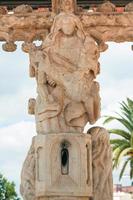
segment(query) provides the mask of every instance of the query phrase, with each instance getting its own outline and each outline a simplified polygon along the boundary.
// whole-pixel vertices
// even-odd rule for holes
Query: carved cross
[[[3,12],[0,16],[0,41],[6,41],[7,43],[3,45],[3,49],[7,51],[13,51],[17,48],[14,42],[19,41],[23,41],[27,43],[30,43],[36,40],[44,40],[50,29],[55,15],[61,11],[60,2],[61,0],[52,0],[52,12],[47,10],[42,12],[32,11],[28,12],[24,12],[21,9],[20,12],[14,10],[14,14],[8,14]],[[101,38],[104,42],[108,41],[121,42],[129,41],[133,41],[133,12],[124,12],[120,13],[116,12],[90,12],[86,11],[77,9],[76,0],[73,1],[75,12],[75,14],[79,16],[83,25],[85,31],[90,34],[95,38]]]

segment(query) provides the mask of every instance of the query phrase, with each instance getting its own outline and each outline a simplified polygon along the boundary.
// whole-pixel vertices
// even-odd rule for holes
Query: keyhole
[[[60,162],[61,160],[61,174],[64,175],[68,175],[69,173],[69,152],[68,147],[69,149],[69,143],[67,141],[63,141],[61,144],[61,153],[60,151],[61,155],[60,153],[61,158]]]
[[[67,149],[62,149],[61,156],[61,161],[64,168],[66,165],[67,165],[69,157],[69,154]]]

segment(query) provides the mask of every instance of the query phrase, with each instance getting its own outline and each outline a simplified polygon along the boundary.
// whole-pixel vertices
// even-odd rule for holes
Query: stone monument
[[[22,50],[29,54],[30,61],[29,70],[29,75],[36,79],[37,87],[37,99],[30,98],[28,104],[28,110],[29,114],[35,115],[37,136],[33,138],[32,143],[22,168],[20,189],[24,200],[85,200],[113,200],[112,171],[112,161],[111,150],[108,133],[104,128],[98,127],[94,127],[88,130],[87,134],[83,133],[83,129],[87,122],[94,124],[100,116],[100,106],[99,85],[96,80],[97,76],[100,72],[100,65],[98,61],[100,54],[108,48],[107,41],[122,42],[133,41],[133,2],[126,5],[123,13],[117,13],[115,5],[107,1],[98,7],[95,12],[90,12],[78,8],[76,0],[52,0],[52,12],[47,9],[43,12],[38,12],[27,5],[21,5],[15,8],[10,14],[5,7],[0,7],[0,41],[5,41],[2,46],[4,51],[11,52],[17,49],[16,41],[25,41],[22,45]],[[33,43],[37,40],[43,41],[39,47]]]
[[[29,151],[23,166],[21,178],[21,193],[24,200],[75,200],[79,199],[86,200],[90,199],[99,200],[112,200],[112,183],[111,150],[107,131],[103,128],[97,127],[90,129],[86,135],[82,132],[87,122],[94,124],[100,116],[100,107],[99,84],[95,80],[100,71],[100,65],[98,61],[101,51],[105,50],[107,46],[102,39],[100,34],[95,30],[91,33],[86,33],[80,19],[76,14],[76,3],[72,0],[61,0],[56,9],[57,13],[54,19],[50,32],[39,47],[32,45],[27,46],[27,50],[30,58],[30,67],[29,65],[30,76],[36,79],[38,95],[36,99],[29,99],[29,113],[35,115],[37,136],[34,137]]]
[[[14,9],[10,15],[5,7],[0,7],[0,41],[6,41],[2,46],[4,51],[11,52],[17,49],[16,41],[25,41],[22,45],[22,50],[29,54],[30,61],[29,70],[29,76],[35,78],[37,85],[37,99],[31,98],[28,103],[28,110],[29,114],[35,115],[36,127],[37,136],[33,137],[32,143],[22,168],[20,189],[24,200],[85,200],[113,200],[112,171],[112,161],[111,150],[108,133],[104,128],[96,127],[89,129],[87,133],[83,133],[83,129],[87,122],[94,124],[100,116],[100,106],[99,85],[96,80],[97,76],[100,72],[100,65],[99,61],[100,53],[106,50],[108,46],[105,42],[109,41],[120,42],[133,41],[133,3],[126,5],[123,13],[116,12],[116,7],[108,1],[98,7],[95,12],[90,12],[78,8],[76,0],[52,0],[52,12],[47,9],[43,12],[38,12],[27,5],[21,5]],[[37,40],[43,41],[39,47],[33,43]]]

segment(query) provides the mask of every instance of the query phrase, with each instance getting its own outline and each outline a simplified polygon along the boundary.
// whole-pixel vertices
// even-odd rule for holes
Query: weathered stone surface
[[[57,14],[58,14],[64,10],[64,6],[66,11],[67,12],[76,13],[77,9],[77,1],[75,0],[70,1],[72,0],[63,0],[65,1],[59,0],[53,0],[52,3],[52,11]]]
[[[35,12],[31,13],[23,14],[1,15],[0,18],[0,40],[3,41],[3,40],[10,41],[8,40],[15,41],[24,41],[31,42],[38,39],[40,40],[44,40],[50,29],[53,22],[54,17],[55,16],[49,13],[51,12],[44,12],[36,13],[38,12]],[[82,12],[78,14],[85,30],[88,34],[91,31],[96,30],[101,34],[105,41],[111,41],[120,42],[129,41],[133,41],[133,12],[117,13],[92,13]]]
[[[24,200],[35,200],[35,177],[36,173],[35,164],[35,151],[34,142],[34,138],[33,138],[31,146],[26,158],[23,165],[21,175],[21,180],[20,191],[22,195]]]
[[[36,100],[34,98],[30,98],[28,104],[28,113],[32,115],[36,114],[35,113],[35,108]]]
[[[1,15],[0,18],[0,39],[1,41],[5,40],[7,41],[11,40],[12,41],[23,41],[30,42],[39,39],[43,40],[46,36],[51,26],[51,22],[53,21],[53,17],[49,17],[48,18],[47,13],[41,14],[43,13],[34,13],[34,12],[30,14],[19,14],[5,15]]]
[[[17,49],[17,45],[13,42],[6,42],[8,43],[4,43],[2,46],[2,48],[4,51],[11,52],[15,51]]]
[[[7,9],[5,7],[1,6],[0,7],[0,15],[4,15],[8,13]]]
[[[50,33],[45,41],[43,42],[42,47],[33,48],[30,52],[30,70],[36,78],[38,87],[38,97],[36,103],[35,113],[37,125],[37,132],[43,134],[46,132],[77,132],[77,128],[83,129],[88,120],[92,125],[99,118],[100,112],[99,84],[96,82],[94,80],[99,72],[99,66],[98,59],[100,54],[99,47],[91,36],[85,36],[85,34],[81,23],[78,17],[72,14],[60,13],[55,19]],[[49,123],[51,125],[47,127]]]
[[[112,151],[110,143],[109,135],[106,129],[99,127],[94,127],[88,130],[88,134],[92,135],[91,136],[92,146],[92,162],[93,186],[93,200],[112,200],[113,198],[113,189],[112,170]]]
[[[99,7],[95,10],[98,12],[101,12],[106,13],[115,12],[116,8],[116,6],[112,3],[110,1],[106,1],[106,2],[98,6]]]
[[[115,16],[105,23],[104,14],[100,14],[89,15],[85,12],[80,15],[75,15],[75,2],[71,0],[60,1],[57,7],[60,13],[53,18],[53,16],[47,16],[47,23],[53,23],[46,27],[41,14],[36,25],[37,14],[25,15],[25,17],[29,16],[28,20],[32,18],[32,20],[27,23],[22,22],[23,27],[25,32],[30,28],[33,33],[26,36],[22,48],[23,51],[29,54],[30,59],[29,72],[30,77],[36,79],[37,87],[37,96],[36,100],[31,98],[28,103],[29,107],[29,114],[35,114],[37,135],[33,140],[30,150],[24,163],[22,171],[21,194],[25,200],[58,200],[86,200],[92,198],[95,200],[112,200],[111,150],[108,135],[105,129],[98,127],[93,128],[88,131],[89,134],[83,134],[83,129],[86,123],[94,124],[100,115],[100,106],[99,85],[96,81],[97,76],[100,72],[100,64],[98,60],[101,52],[106,50],[109,46],[104,42],[113,37],[111,32],[110,36],[106,39],[106,32],[104,28],[107,28],[109,34],[116,25]],[[36,46],[32,41],[39,38],[42,40],[42,45]],[[100,17],[103,21],[98,23]],[[122,39],[118,33],[117,38]],[[110,19],[110,15],[105,16]],[[40,29],[45,32],[39,32]],[[118,28],[123,28],[123,25]]]
[[[130,13],[125,13],[121,14],[117,13],[118,14],[100,14],[102,15],[96,14],[92,15],[88,14],[85,14],[81,15],[81,19],[84,28],[88,33],[94,30],[98,32],[102,35],[102,39],[105,41],[123,42],[128,41],[133,41],[133,23],[132,18],[133,12],[130,16]]]
[[[91,182],[92,184],[91,162],[92,164],[91,155],[91,141],[89,135],[77,134],[67,134],[61,133],[63,134],[57,133],[59,134],[44,135],[40,135],[35,138],[35,147],[36,167],[36,195],[37,197],[44,196],[80,196],[92,196],[92,187]],[[68,156],[66,160],[66,166],[63,162],[63,152],[67,152],[65,151],[68,150]],[[90,163],[88,170],[87,168],[87,162]],[[88,151],[88,157],[84,152]],[[76,166],[74,170],[73,169],[74,166]],[[45,167],[45,171],[43,170]],[[88,180],[88,185],[87,183]]]
[[[59,133],[57,134],[38,135],[34,138],[29,152],[23,166],[22,174],[21,193],[23,194],[24,200],[29,200],[38,199],[41,197],[53,197],[53,200],[57,196],[63,197],[67,197],[71,199],[72,197],[76,197],[76,199],[86,197],[92,196],[92,173],[91,169],[92,161],[91,142],[91,138],[89,135],[79,134],[71,134]],[[62,153],[67,150],[68,152],[68,156],[66,161],[66,165],[63,165],[63,155]]]
[[[14,9],[13,10],[14,13],[17,14],[22,14],[31,13],[33,10],[31,6],[27,5],[20,5],[18,6]]]
[[[22,45],[22,49],[25,53],[29,53],[32,48],[35,48],[35,44],[34,44],[31,42],[24,42]]]
[[[104,128],[98,127],[94,127],[88,130],[89,135],[81,134],[66,134],[62,133],[54,134],[43,135],[39,135],[33,138],[32,144],[26,159],[24,163],[22,173],[21,192],[23,195],[24,200],[43,200],[49,197],[53,200],[55,200],[57,195],[62,199],[70,199],[75,198],[75,200],[79,199],[85,199],[85,196],[93,196],[93,200],[113,200],[112,191],[113,186],[112,183],[112,169],[111,160],[112,160],[110,143],[109,140],[109,136],[107,132]],[[69,150],[69,169],[69,175],[64,175],[61,173],[68,173],[65,166],[62,170],[61,159],[61,150],[65,148]],[[79,190],[78,185],[81,185]],[[85,153],[87,149],[87,154]],[[93,186],[91,185],[93,182]]]

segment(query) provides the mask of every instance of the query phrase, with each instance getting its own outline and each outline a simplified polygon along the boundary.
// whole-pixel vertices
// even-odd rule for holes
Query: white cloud
[[[0,113],[3,113],[0,116],[1,125],[3,124],[14,123],[19,121],[25,119],[31,120],[33,117],[28,115],[28,99],[36,96],[35,87],[32,88],[28,86],[24,85],[18,93],[11,95],[4,95],[0,97]]]
[[[109,44],[109,47],[107,51],[102,53],[100,57],[101,69],[100,79],[103,80],[105,79],[110,82],[111,81],[112,83],[114,79],[118,81],[118,80],[128,78],[132,78],[132,73],[131,73],[133,69],[132,70],[133,62],[133,52],[131,49],[131,47],[132,43],[111,43],[113,42],[107,44]]]
[[[0,90],[0,94],[3,95],[9,93],[9,94],[13,94],[19,91],[20,87],[22,86],[24,82],[26,83],[28,79],[28,65],[29,67],[28,60],[28,54],[27,54],[22,51],[21,50],[21,43],[18,43],[18,47],[16,51],[11,53],[6,52],[1,49],[0,54]]]
[[[36,96],[36,86],[35,79],[30,79],[29,76],[29,71],[28,54],[22,52],[21,49],[21,43],[18,43],[18,50],[12,53],[8,53],[3,51],[1,51],[0,56],[0,114],[1,112],[0,119],[0,126],[11,123],[15,123],[24,119],[32,119],[28,116],[27,111],[27,109],[28,99]]]
[[[118,111],[119,109],[119,103],[124,100],[126,100],[126,96],[127,97],[133,98],[133,88],[132,90],[133,80],[133,53],[131,50],[131,43],[122,43],[118,44],[114,43],[109,43],[109,48],[106,52],[102,53],[100,58],[101,68],[101,73],[99,77],[98,76],[98,80],[100,83],[101,105],[102,103],[102,115],[111,113],[114,111]]]
[[[23,162],[26,156],[28,151],[31,144],[32,138],[35,134],[36,136],[35,125],[35,124],[36,123],[23,121],[16,124],[10,125],[6,127],[0,128],[0,172],[4,174],[8,179],[15,182],[17,186],[17,190],[19,191],[20,179],[20,175]]]
[[[18,152],[18,148],[19,146],[19,151],[22,147],[26,147],[29,142],[31,135],[32,137],[35,133],[35,123],[33,122],[27,122],[23,121],[16,124],[10,125],[6,127],[0,128],[0,135],[1,141],[0,150],[4,149],[5,147],[8,151],[8,148],[14,148],[15,151],[15,148]]]
[[[122,79],[124,80],[114,81],[114,84],[104,85],[101,86],[101,90],[102,106],[104,114],[106,109],[106,111],[114,111],[118,110],[120,105],[119,103],[126,100],[127,97],[132,98],[133,98],[133,91],[132,87],[133,83],[133,79]]]

